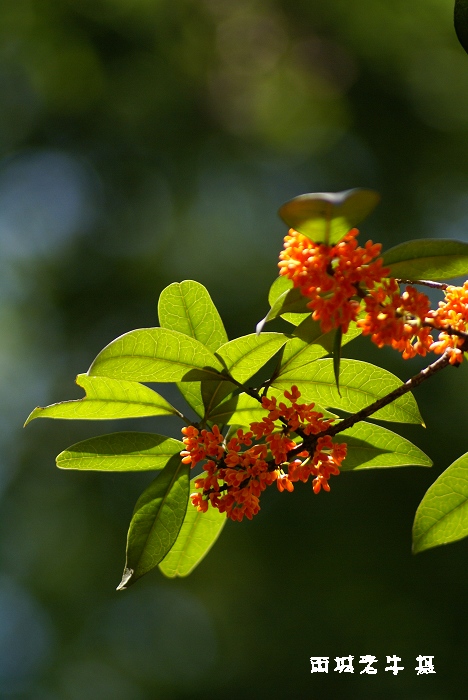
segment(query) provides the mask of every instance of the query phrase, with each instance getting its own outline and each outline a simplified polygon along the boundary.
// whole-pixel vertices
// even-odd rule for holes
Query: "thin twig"
[[[422,279],[412,280],[399,278],[395,278],[398,283],[405,284],[418,285],[425,286],[436,289],[439,289],[443,291],[446,290],[449,285],[446,283],[441,283],[430,280],[420,280]]]
[[[445,333],[449,335],[453,335],[463,339],[465,341],[465,345],[467,344],[466,341],[468,341],[468,333],[463,331],[458,330],[449,325],[450,326],[436,327],[432,322],[426,322],[421,324],[434,330]]]
[[[308,436],[306,440],[288,453],[288,461],[304,450],[312,451],[315,447],[317,440],[321,437],[328,435],[332,437],[350,428],[359,422],[365,419],[384,407],[415,388],[444,368],[450,364],[450,352],[446,351],[441,357],[393,391],[352,415],[327,429],[319,434]]]
[[[330,428],[326,433],[333,436],[351,427],[358,422],[363,420],[400,397],[414,389],[422,383],[450,364],[450,352],[445,352],[442,356],[396,389],[373,403]]]

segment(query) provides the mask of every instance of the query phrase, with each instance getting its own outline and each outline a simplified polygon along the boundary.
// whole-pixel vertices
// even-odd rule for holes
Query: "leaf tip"
[[[132,578],[134,573],[134,569],[125,568],[123,574],[121,582],[119,584],[116,589],[117,591],[124,590],[128,587],[127,586]]]
[[[257,323],[256,328],[256,334],[257,336],[260,335],[264,327],[267,320],[267,316]]]
[[[29,415],[24,424],[23,427],[25,427],[35,418],[36,418],[39,412],[43,410],[42,409],[41,407],[36,407]]]

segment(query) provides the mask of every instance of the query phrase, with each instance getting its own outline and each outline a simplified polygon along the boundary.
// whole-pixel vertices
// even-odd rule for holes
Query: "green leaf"
[[[301,368],[310,363],[332,352],[333,348],[334,331],[323,333],[318,322],[313,321],[309,315],[296,329],[294,333],[295,337],[289,340],[284,347],[281,355],[280,370],[281,374],[291,372],[297,368]],[[362,333],[361,330],[357,327],[355,323],[351,323],[347,332],[342,337],[342,346],[346,344]]]
[[[278,213],[284,222],[290,227],[303,234],[316,243],[323,242],[328,245],[333,245],[343,238],[350,229],[354,227],[368,216],[380,200],[380,196],[375,191],[363,189],[353,189],[336,193],[314,193],[301,195],[283,204]]]
[[[44,408],[39,407],[33,410],[25,424],[36,418],[83,419],[115,419],[162,415],[180,415],[179,411],[168,403],[164,398],[149,388],[138,383],[104,377],[94,377],[83,374],[79,374],[76,379],[76,384],[84,389],[86,394],[85,398],[53,404]]]
[[[190,574],[206,555],[215,543],[227,521],[226,514],[210,506],[205,513],[199,512],[191,503],[189,498],[185,517],[177,538],[171,549],[159,565],[161,572],[169,578],[184,577]],[[190,482],[190,493],[196,492],[195,479]]]
[[[293,288],[283,292],[276,300],[270,309],[266,317],[259,322],[256,327],[257,334],[260,334],[264,326],[267,322],[285,314],[293,313],[297,313],[305,315],[310,315],[310,309],[309,311],[306,304],[310,301],[301,292],[299,288]]]
[[[289,290],[293,289],[293,284],[292,280],[284,276],[279,276],[273,283],[270,288],[268,298],[268,302],[272,308],[279,297]],[[304,313],[295,312],[287,313],[282,313],[281,317],[288,322],[294,325],[298,325],[300,323],[306,318],[311,316],[311,311],[309,309]],[[303,297],[306,302],[308,301]]]
[[[338,393],[341,397],[340,387],[339,385],[340,369],[341,353],[342,341],[343,335],[341,327],[338,327],[335,332],[334,336],[333,353],[333,362],[334,374],[336,386]]]
[[[227,425],[249,426],[253,422],[260,422],[266,416],[268,412],[256,399],[245,393],[242,393],[224,402],[215,408],[211,413],[209,417],[210,422]],[[268,393],[268,397],[275,397],[280,401],[284,401],[284,396],[282,392],[270,386]],[[316,403],[315,410],[323,413],[325,417],[335,417],[330,413]]]
[[[433,464],[428,456],[412,443],[399,435],[381,426],[364,422],[360,422],[351,428],[340,433],[334,439],[339,442],[341,437],[348,445],[347,454],[340,470],[344,471],[407,466],[422,466],[429,467]]]
[[[288,371],[282,371],[274,381],[273,386],[281,390],[288,389],[294,384],[298,386],[304,402],[315,401],[324,406],[354,413],[386,395],[401,385],[401,381],[389,372],[366,362],[345,359],[341,361],[340,376],[340,388],[342,395],[341,399],[336,392],[332,359],[320,359],[301,367],[296,366]],[[408,423],[423,423],[415,400],[411,393],[407,393],[392,403],[376,412],[372,417],[384,420]]]
[[[184,444],[180,441],[157,434],[130,431],[109,434],[91,438],[75,444],[59,454],[56,461],[58,467],[64,469],[103,471],[142,471],[163,469],[170,459],[179,454],[184,448]]]
[[[430,548],[462,539],[468,535],[468,453],[465,453],[445,470],[427,491],[417,510],[413,527],[413,552],[417,553]]]
[[[291,290],[293,287],[293,283],[291,279],[283,275],[279,275],[275,280],[271,286],[269,292],[268,297],[268,301],[271,308],[279,297],[283,295],[287,291]]]
[[[256,399],[245,393],[240,393],[217,406],[211,412],[208,417],[209,421],[213,423],[227,425],[231,424],[243,426],[248,426],[252,422],[260,422],[268,412]]]
[[[156,477],[141,495],[136,504],[129,528],[127,539],[126,561],[122,580],[117,590],[126,588],[160,563],[176,541],[186,513],[189,494],[189,465],[183,465],[179,457],[174,457],[160,474]]]
[[[196,281],[187,280],[180,283],[174,283],[165,288],[161,293],[158,305],[158,313],[161,327],[180,332],[196,339],[204,345],[213,353],[222,345],[229,341],[220,316],[206,288]]]
[[[213,353],[222,345],[229,341],[220,316],[208,292],[204,286],[197,282],[189,280],[169,285],[160,295],[158,310],[161,327],[177,331],[194,338],[203,344]],[[198,382],[188,382],[178,383],[178,389],[189,405],[200,417],[204,417],[207,406],[215,405],[216,401],[220,401],[228,394],[232,392],[235,387],[227,382],[212,382],[208,380],[202,383]]]
[[[436,281],[461,276],[468,275],[468,243],[445,239],[420,239],[403,243],[392,248],[383,254],[384,266],[390,268],[390,273],[392,277],[411,280],[428,279]]]
[[[223,379],[221,373],[223,368],[218,359],[203,345],[197,340],[177,331],[161,328],[146,328],[132,331],[121,336],[112,342],[99,353],[88,371],[90,376],[107,376],[112,378],[145,382],[163,382],[196,381],[207,379]]]
[[[237,390],[237,386],[231,382],[227,381],[221,382],[213,382],[205,381],[201,383],[201,394],[204,407],[204,418],[207,419],[214,407],[218,405],[222,402],[236,390]]]
[[[240,383],[244,383],[266,364],[266,362],[287,342],[288,337],[281,333],[265,333],[260,335],[252,334],[240,337],[222,346],[217,352],[217,356],[221,358],[227,370],[232,377]]]

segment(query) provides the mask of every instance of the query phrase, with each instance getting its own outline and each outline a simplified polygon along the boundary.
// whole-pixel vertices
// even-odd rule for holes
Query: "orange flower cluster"
[[[313,310],[313,318],[320,321],[324,333],[340,326],[344,333],[348,331],[349,323],[356,320],[360,305],[359,298],[356,298],[360,284],[364,284],[368,290],[388,275],[388,270],[382,267],[382,259],[378,257],[382,246],[368,241],[364,248],[357,245],[356,237],[359,233],[357,229],[352,229],[340,242],[333,246],[315,243],[305,236],[291,228],[284,240],[284,249],[280,254],[280,274],[291,279],[295,287],[299,287],[303,295],[312,299],[307,306]]]
[[[289,461],[288,455],[297,445],[290,436],[293,432],[303,437],[321,433],[330,427],[332,420],[324,419],[322,414],[313,410],[314,404],[299,404],[300,391],[294,385],[290,391],[285,391],[284,395],[291,405],[287,406],[284,402],[277,403],[276,398],[262,397],[262,405],[269,412],[261,421],[251,423],[248,433],[239,428],[227,444],[217,425],[210,430],[200,430],[192,426],[183,428],[185,450],[181,452],[183,462],[194,466],[205,459],[204,472],[194,485],[202,491],[191,495],[192,504],[201,512],[206,512],[210,504],[233,520],[241,521],[245,515],[249,520],[260,511],[259,499],[263,490],[276,481],[279,492],[294,490],[293,482],[300,481],[306,482],[310,475],[314,475],[313,489],[316,494],[322,489],[330,491],[328,481],[331,476],[339,474],[339,468],[346,455],[346,443],[334,444],[330,436],[326,435],[318,438],[312,455],[306,448]],[[282,470],[288,463],[288,474]],[[263,442],[253,445],[252,439]]]
[[[430,318],[433,322],[434,327],[438,329],[453,329],[462,333],[466,333],[468,326],[468,281],[466,281],[462,287],[448,286],[445,291],[445,297],[444,301],[439,302],[438,309],[431,312]],[[463,352],[466,351],[466,338],[454,334],[450,334],[447,330],[442,330],[437,341],[432,344],[431,350],[438,354],[441,354],[448,350],[450,355],[450,364],[460,364],[463,359]]]
[[[368,241],[364,248],[357,246],[358,229],[352,229],[340,242],[333,246],[315,243],[291,228],[284,240],[284,249],[280,254],[280,274],[291,279],[295,287],[299,287],[303,295],[311,299],[306,305],[313,310],[312,319],[320,321],[322,331],[327,332],[340,327],[345,334],[351,321],[356,321],[364,335],[370,335],[372,340],[379,348],[388,345],[401,352],[405,360],[419,355],[424,356],[430,351],[440,354],[448,350],[451,364],[459,364],[468,346],[468,339],[462,335],[468,332],[468,281],[461,287],[447,286],[444,302],[440,302],[437,310],[431,310],[429,297],[408,285],[402,294],[397,280],[388,277],[389,270],[383,267],[379,257],[381,246]],[[357,320],[363,299],[366,316]],[[442,330],[435,342],[431,334],[434,329]]]
[[[387,344],[401,352],[404,359],[414,358],[417,354],[424,356],[430,350],[433,339],[430,334],[431,328],[424,325],[427,316],[430,310],[430,302],[428,297],[411,286],[406,287],[405,291],[401,295],[399,285],[395,279],[391,278],[383,281],[381,285],[370,290],[364,301],[367,314],[365,318],[357,321],[357,325],[361,328],[364,335],[371,335],[371,340],[380,348]]]

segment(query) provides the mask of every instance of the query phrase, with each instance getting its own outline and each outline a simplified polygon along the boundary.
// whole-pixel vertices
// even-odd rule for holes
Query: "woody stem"
[[[425,286],[436,289],[445,290],[449,285],[445,283],[436,282],[431,280],[421,280],[423,279],[412,280],[399,278],[395,278],[397,282],[403,284],[418,285]]]
[[[445,352],[442,356],[422,370],[403,384],[393,391],[335,425],[324,431],[323,435],[328,435],[333,436],[349,428],[373,414],[405,394],[411,391],[428,379],[450,364],[450,352]]]
[[[365,419],[412,390],[450,364],[450,354],[447,350],[441,357],[393,391],[335,425],[320,433],[308,436],[302,443],[288,453],[288,461],[304,450],[313,451],[318,439],[327,435],[334,436],[350,428],[357,423]]]

